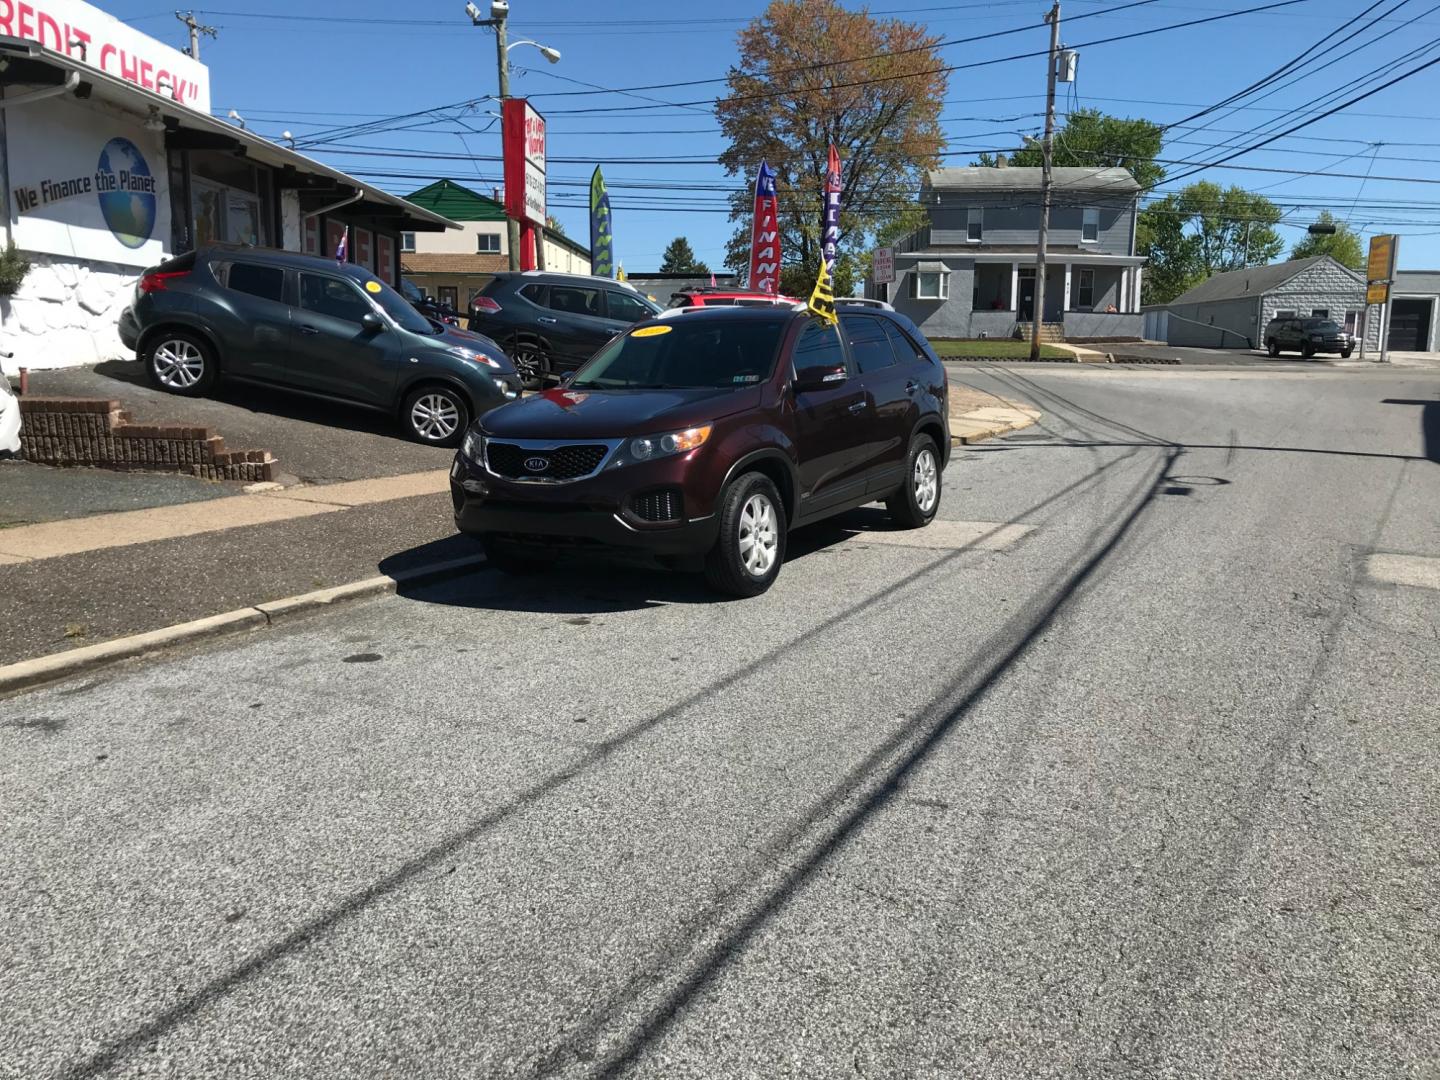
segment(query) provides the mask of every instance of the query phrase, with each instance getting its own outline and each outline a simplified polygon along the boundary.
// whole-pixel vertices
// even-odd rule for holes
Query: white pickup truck
[[[19,453],[20,446],[20,435],[21,421],[18,401],[11,390],[8,378],[0,371],[0,455]],[[9,354],[0,352],[0,356],[8,358]]]

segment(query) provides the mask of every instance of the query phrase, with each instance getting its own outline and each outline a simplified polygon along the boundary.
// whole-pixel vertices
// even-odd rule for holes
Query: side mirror
[[[826,364],[808,367],[798,370],[794,380],[794,390],[799,393],[819,391],[839,387],[847,381],[848,374],[844,366]]]
[[[377,333],[384,329],[384,323],[378,315],[373,312],[368,312],[362,315],[361,323],[362,327],[369,333]]]

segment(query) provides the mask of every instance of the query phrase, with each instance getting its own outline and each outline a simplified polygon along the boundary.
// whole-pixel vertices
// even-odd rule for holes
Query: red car
[[[714,286],[699,286],[672,293],[669,308],[724,306],[761,306],[792,305],[801,301],[791,297],[781,296],[755,291]]]

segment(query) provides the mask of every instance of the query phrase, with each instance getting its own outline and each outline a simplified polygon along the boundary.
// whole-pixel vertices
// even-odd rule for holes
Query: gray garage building
[[[1390,350],[1437,352],[1437,306],[1440,302],[1440,271],[1434,270],[1397,271],[1393,292],[1390,328],[1387,335]]]
[[[1362,273],[1345,268],[1328,254],[1218,274],[1163,305],[1145,307],[1144,336],[1178,346],[1225,348],[1259,348],[1264,328],[1272,317],[1326,316],[1356,335],[1364,328],[1368,348],[1378,348],[1378,318],[1365,327],[1364,309],[1365,284]]]

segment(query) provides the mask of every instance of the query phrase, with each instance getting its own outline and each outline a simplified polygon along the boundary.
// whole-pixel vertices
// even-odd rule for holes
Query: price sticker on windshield
[[[381,291],[381,284],[377,281],[372,280],[365,283],[366,291],[372,294],[379,294]]]
[[[667,325],[652,325],[654,326],[642,327],[637,329],[632,332],[631,336],[637,338],[658,336],[670,333],[674,327]]]

